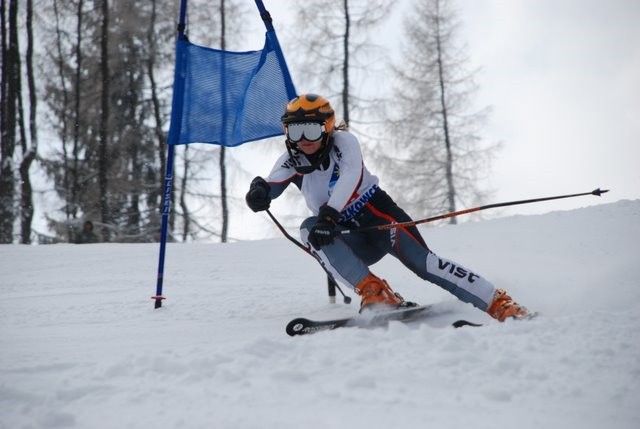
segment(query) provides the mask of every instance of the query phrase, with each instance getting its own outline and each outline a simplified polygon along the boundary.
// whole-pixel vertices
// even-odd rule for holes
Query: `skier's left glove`
[[[333,208],[327,205],[325,205],[320,208],[317,223],[310,229],[308,240],[311,245],[316,249],[332,244],[334,240],[337,223],[340,217],[340,212]]]
[[[255,212],[263,211],[269,209],[271,200],[270,195],[270,185],[263,178],[258,176],[251,182],[250,188],[245,198],[249,208]]]

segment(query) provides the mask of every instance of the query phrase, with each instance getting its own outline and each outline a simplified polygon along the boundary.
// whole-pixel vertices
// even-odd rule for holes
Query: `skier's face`
[[[288,141],[296,145],[298,149],[307,155],[313,154],[319,150],[322,145],[322,138],[324,134],[324,124],[315,122],[294,122],[284,126]]]
[[[322,144],[322,140],[309,141],[304,138],[297,143],[297,148],[307,155],[311,155],[317,152],[320,148]]]

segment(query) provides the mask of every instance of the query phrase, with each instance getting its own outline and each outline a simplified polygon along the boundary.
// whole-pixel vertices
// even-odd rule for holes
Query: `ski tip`
[[[606,190],[602,190],[599,188],[598,188],[593,191],[592,192],[593,195],[600,196],[605,193],[610,191],[608,189]]]
[[[286,327],[286,333],[290,336],[300,335],[304,333],[304,329],[308,324],[308,319],[302,318],[297,318],[288,323]]]

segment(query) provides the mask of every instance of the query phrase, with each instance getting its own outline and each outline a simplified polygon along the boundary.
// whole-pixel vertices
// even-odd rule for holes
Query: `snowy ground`
[[[158,245],[105,245],[0,246],[0,428],[405,428],[603,428],[630,429],[640,427],[640,273],[640,199],[536,216],[524,216],[422,230],[432,249],[485,275],[542,316],[532,321],[499,324],[432,285],[420,281],[389,257],[373,269],[408,299],[436,303],[444,314],[423,324],[404,325],[394,321],[389,327],[370,330],[351,328],[304,337],[289,338],[283,330],[288,321],[297,316],[330,317],[356,312],[356,305],[328,304],[323,273],[316,262],[284,239],[228,244],[168,245],[164,308],[153,310]],[[461,317],[486,324],[481,328],[454,329],[445,325]]]

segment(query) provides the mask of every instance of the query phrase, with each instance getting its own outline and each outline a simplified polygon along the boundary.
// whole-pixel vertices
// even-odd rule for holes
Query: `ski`
[[[291,336],[313,334],[322,331],[332,330],[343,327],[372,327],[385,325],[391,321],[398,321],[407,322],[426,317],[430,315],[431,305],[417,305],[419,306],[410,307],[364,315],[360,314],[353,316],[330,320],[312,320],[305,318],[298,318],[294,319],[287,324],[286,329],[287,334]],[[470,326],[483,326],[463,320],[458,320],[451,325],[455,327]]]
[[[484,325],[475,323],[466,320],[458,320],[450,324],[455,328],[459,328],[467,326],[472,327],[480,327]],[[539,313],[537,312],[533,312],[521,318],[513,319],[513,321],[525,321],[533,319],[537,317]]]

